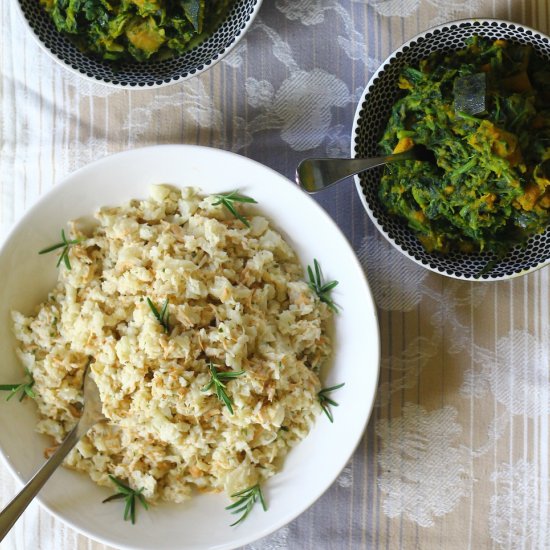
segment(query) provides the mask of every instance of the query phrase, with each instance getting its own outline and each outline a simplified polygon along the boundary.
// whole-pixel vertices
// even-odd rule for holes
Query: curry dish
[[[233,5],[233,0],[39,0],[52,18],[57,30],[69,36],[81,50],[106,60],[130,60],[142,62],[152,58],[165,58],[184,53],[214,31]]]
[[[530,47],[501,40],[491,41],[474,36],[463,50],[450,54],[436,53],[421,61],[417,67],[408,66],[403,69],[398,85],[405,93],[394,105],[380,145],[385,153],[405,151],[420,143],[434,152],[435,162],[405,161],[386,166],[379,190],[380,200],[389,212],[404,218],[428,251],[449,252],[493,252],[500,256],[533,234],[544,231],[549,222],[550,192],[550,64],[537,56]],[[456,91],[456,80],[465,77],[483,79],[481,111],[474,114],[460,110],[461,100]]]

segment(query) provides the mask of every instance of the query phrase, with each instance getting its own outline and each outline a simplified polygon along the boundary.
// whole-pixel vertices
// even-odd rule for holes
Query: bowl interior
[[[23,16],[39,41],[58,61],[83,75],[101,82],[124,87],[148,87],[159,86],[187,78],[206,69],[226,54],[246,29],[259,9],[262,0],[237,0],[224,21],[210,37],[183,55],[162,61],[113,63],[102,61],[81,52],[66,36],[59,33],[51,19],[37,0],[18,0]]]
[[[313,503],[331,484],[348,461],[362,435],[372,407],[378,378],[379,344],[375,309],[363,271],[346,239],[325,211],[295,185],[274,171],[244,157],[210,148],[180,145],[144,148],[108,157],[73,174],[43,197],[18,223],[0,250],[0,345],[5,355],[0,367],[0,383],[11,383],[23,378],[23,370],[15,354],[15,339],[11,331],[10,312],[14,308],[30,315],[56,282],[55,257],[35,253],[59,235],[60,228],[70,219],[88,217],[100,206],[125,204],[129,199],[147,196],[150,184],[163,182],[175,185],[200,187],[206,194],[238,190],[257,199],[261,211],[270,218],[297,252],[304,266],[317,257],[327,276],[340,282],[334,293],[334,299],[343,309],[334,322],[334,350],[332,364],[322,375],[325,386],[346,382],[335,397],[340,405],[334,412],[334,424],[321,414],[309,435],[289,453],[281,472],[269,480],[265,487],[269,512],[255,509],[243,524],[234,528],[230,527],[232,517],[224,508],[230,502],[225,495],[200,495],[181,505],[158,505],[145,512],[141,510],[135,526],[123,521],[121,508],[117,503],[100,504],[112,491],[96,486],[86,475],[59,469],[38,496],[48,510],[88,536],[117,547],[154,550],[173,548],[199,550],[209,548],[224,549],[238,547],[268,534],[291,520]],[[37,419],[33,402],[28,399],[20,403],[15,398],[7,402],[0,396],[0,450],[9,468],[21,479],[27,479],[43,461],[43,450],[52,443],[34,432]]]
[[[370,157],[379,155],[378,143],[383,134],[393,106],[400,93],[397,84],[399,74],[406,65],[414,65],[434,52],[452,52],[464,47],[466,39],[475,35],[492,39],[504,39],[511,42],[531,45],[540,57],[550,61],[550,38],[528,27],[507,22],[494,20],[465,20],[440,26],[420,34],[391,54],[372,78],[367,87],[357,109],[352,136],[352,155],[356,157]],[[550,228],[545,233],[532,236],[526,244],[516,246],[502,259],[488,252],[471,254],[454,252],[445,255],[427,252],[412,232],[402,220],[388,214],[378,198],[378,185],[383,172],[383,166],[363,173],[356,178],[357,188],[369,215],[377,227],[396,248],[415,261],[432,270],[455,278],[490,280],[504,279],[526,273],[547,264],[550,260]]]

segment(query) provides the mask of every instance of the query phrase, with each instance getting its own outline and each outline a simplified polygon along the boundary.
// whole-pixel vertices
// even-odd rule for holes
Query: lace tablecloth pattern
[[[361,444],[339,478],[323,497],[297,519],[268,537],[248,546],[246,550],[442,549],[550,549],[549,452],[549,269],[505,283],[457,282],[422,269],[391,248],[367,219],[355,189],[349,182],[325,192],[317,198],[344,231],[366,270],[378,306],[382,349],[381,375],[375,408]],[[108,88],[74,76],[51,60],[27,33],[11,0],[0,2],[0,105],[0,239],[33,202],[69,172],[105,155],[130,148],[159,143],[196,143],[234,151],[259,161],[292,178],[298,161],[305,156],[348,156],[354,108],[371,74],[390,52],[417,33],[433,25],[465,17],[493,17],[519,22],[546,32],[550,30],[549,4],[544,0],[265,0],[258,18],[237,48],[209,71],[187,81],[157,90],[131,91]],[[86,539],[32,504],[2,544],[2,549],[81,550],[108,550],[104,545]],[[18,487],[3,466],[0,470],[0,506],[5,506]],[[357,360],[357,368],[370,357],[367,349]]]

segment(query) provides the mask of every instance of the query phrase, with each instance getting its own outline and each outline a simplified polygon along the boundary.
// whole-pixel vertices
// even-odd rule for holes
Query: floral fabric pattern
[[[248,550],[349,550],[382,548],[436,550],[443,548],[550,549],[549,443],[550,439],[550,285],[548,269],[503,283],[464,282],[447,279],[411,262],[383,238],[369,220],[351,180],[314,197],[336,221],[355,250],[369,282],[378,310],[382,354],[379,385],[372,417],[355,452],[330,489],[301,516],[269,536],[244,547]],[[63,69],[39,49],[16,10],[13,2],[0,2],[0,106],[0,240],[31,205],[68,173],[106,155],[126,149],[160,143],[192,143],[230,150],[257,160],[293,179],[298,162],[305,157],[349,157],[352,123],[357,104],[371,76],[393,49],[429,27],[456,19],[479,17],[507,19],[549,33],[550,14],[546,0],[523,2],[504,0],[266,0],[246,35],[227,57],[200,75],[165,88],[135,91],[106,87]],[[9,550],[112,550],[85,538],[36,507],[31,507],[2,543]],[[6,468],[0,468],[0,505],[4,506],[17,489]],[[356,360],[358,370],[371,359],[368,351]],[[336,412],[333,430],[341,430]]]

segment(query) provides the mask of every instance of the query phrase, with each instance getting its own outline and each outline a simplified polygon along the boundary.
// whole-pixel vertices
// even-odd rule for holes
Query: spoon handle
[[[387,163],[400,160],[406,160],[414,157],[413,152],[407,152],[379,157],[363,159],[314,158],[303,159],[298,166],[296,173],[296,180],[299,185],[309,193],[314,193],[330,186],[348,177],[377,166]]]
[[[4,509],[0,514],[0,540],[1,542],[19,517],[60,464],[66,456],[78,441],[81,435],[78,424],[67,436],[63,442],[56,451],[43,465],[27,483],[19,493]]]

